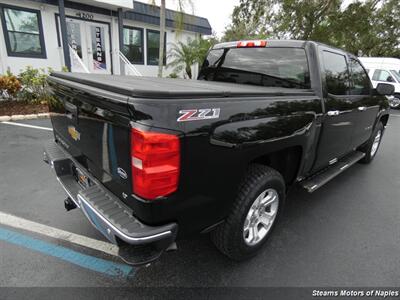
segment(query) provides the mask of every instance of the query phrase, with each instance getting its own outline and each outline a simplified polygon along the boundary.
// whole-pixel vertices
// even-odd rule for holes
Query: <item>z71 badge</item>
[[[214,108],[210,109],[196,109],[180,110],[178,113],[182,115],[177,119],[178,122],[191,121],[220,118],[219,117],[220,113],[220,108]]]

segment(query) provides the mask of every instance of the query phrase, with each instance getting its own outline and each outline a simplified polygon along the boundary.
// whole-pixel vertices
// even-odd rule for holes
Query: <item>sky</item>
[[[230,23],[232,13],[235,5],[238,5],[239,0],[193,0],[194,8],[194,14],[199,16],[206,17],[209,21],[214,32],[215,31],[218,37],[222,36],[226,26]]]
[[[230,23],[230,17],[232,13],[234,6],[238,4],[240,0],[192,0],[194,12],[192,11],[192,7],[189,5],[186,7],[185,12],[199,16],[207,18],[209,21],[213,30],[217,34],[218,38],[222,36],[226,26]],[[177,10],[177,0],[166,0],[166,4],[167,8]],[[152,3],[152,0],[137,0],[145,3]],[[158,6],[161,1],[155,1]]]

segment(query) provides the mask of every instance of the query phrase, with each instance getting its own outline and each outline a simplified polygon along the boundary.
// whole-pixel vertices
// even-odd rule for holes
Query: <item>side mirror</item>
[[[391,84],[382,83],[378,83],[377,87],[376,88],[376,92],[381,95],[393,95],[395,90],[394,86]]]

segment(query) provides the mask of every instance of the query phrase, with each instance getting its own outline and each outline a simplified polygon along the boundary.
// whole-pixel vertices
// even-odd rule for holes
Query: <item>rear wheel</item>
[[[364,147],[362,147],[361,151],[365,153],[365,157],[359,162],[363,163],[370,163],[374,158],[375,157],[380,145],[384,131],[384,127],[381,121],[376,127],[370,139]]]
[[[275,170],[266,166],[260,165],[251,165],[247,174],[240,188],[231,212],[224,223],[222,224],[211,233],[211,238],[218,249],[224,254],[230,258],[236,260],[243,260],[254,256],[263,246],[271,234],[273,229],[281,214],[285,199],[285,183],[281,175]]]

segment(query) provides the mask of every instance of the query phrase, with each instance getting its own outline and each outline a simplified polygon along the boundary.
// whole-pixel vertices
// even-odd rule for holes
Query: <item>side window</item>
[[[350,59],[351,77],[352,84],[350,90],[350,94],[353,95],[368,95],[370,92],[370,81],[368,76],[361,65],[358,61],[354,59]]]
[[[373,75],[372,80],[377,81],[391,82],[395,82],[394,78],[391,75],[388,71],[379,69],[376,69]]]
[[[336,95],[344,95],[348,94],[348,69],[345,56],[327,51],[323,51],[323,61],[324,65],[325,73],[326,86],[328,93]]]
[[[393,76],[396,80],[396,81],[400,83],[400,73],[395,70],[392,70],[390,71]]]

